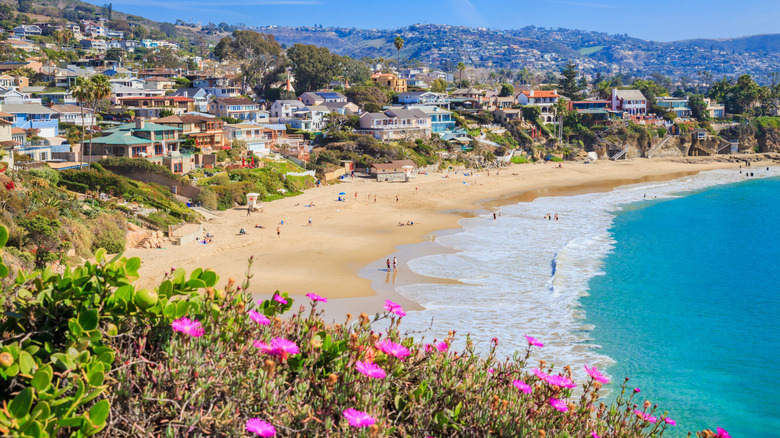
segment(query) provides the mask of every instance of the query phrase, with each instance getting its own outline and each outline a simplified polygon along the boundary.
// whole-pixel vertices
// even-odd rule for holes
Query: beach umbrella
[[[339,195],[346,195],[346,193],[344,192],[340,192]]]

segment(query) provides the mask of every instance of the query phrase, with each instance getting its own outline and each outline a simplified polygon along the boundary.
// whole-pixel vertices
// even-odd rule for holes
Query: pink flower
[[[268,344],[264,342],[257,340],[253,342],[253,346],[259,349],[263,353],[270,353],[272,349],[272,347]]]
[[[664,422],[672,426],[676,426],[676,422],[670,418],[666,417],[668,418],[664,418]]]
[[[270,344],[271,349],[270,354],[273,356],[280,356],[286,358],[288,354],[293,355],[299,353],[299,349],[295,343],[291,341],[281,338],[277,337],[272,340]]]
[[[645,421],[652,423],[655,423],[657,420],[657,418],[649,414],[637,409],[638,410],[634,410],[634,413]]]
[[[408,349],[402,345],[388,340],[383,340],[375,344],[376,348],[386,354],[393,356],[397,358],[402,358],[410,355],[410,353]]]
[[[318,302],[316,301],[323,302],[327,302],[327,299],[323,297],[313,293],[308,293],[305,295],[313,301]]]
[[[248,313],[251,319],[257,323],[261,325],[268,325],[270,322],[270,320],[262,314],[254,310],[249,310]]]
[[[345,409],[342,414],[347,420],[351,426],[356,427],[364,427],[373,425],[377,420],[364,412],[353,409]]]
[[[536,376],[538,378],[541,380],[544,380],[549,376],[538,368],[533,368],[532,371]]]
[[[639,388],[635,388],[634,391],[634,393],[638,393],[641,392]]]
[[[551,398],[550,401],[551,406],[552,406],[557,410],[561,412],[566,412],[568,409],[566,402],[562,400],[554,399],[556,398]]]
[[[356,369],[361,373],[369,377],[381,379],[386,377],[386,372],[380,367],[373,363],[369,361],[362,362],[357,360],[356,365]]]
[[[388,312],[395,314],[402,317],[406,315],[406,313],[400,305],[391,301],[386,299],[386,303],[384,307]]]
[[[263,421],[258,418],[254,418],[246,421],[246,429],[248,432],[252,432],[262,437],[272,437],[276,435],[276,431],[274,427],[269,422]]]
[[[725,430],[719,427],[717,427],[717,433],[716,438],[731,438],[730,434]]]
[[[602,438],[594,431],[592,431],[591,434],[592,438]]]
[[[273,300],[282,304],[286,304],[288,303],[286,299],[285,299],[281,296],[277,294],[274,294],[273,296]]]
[[[487,370],[488,374],[492,374],[490,375],[494,374],[494,369],[492,368],[490,368]]]
[[[176,320],[171,324],[174,331],[182,332],[189,335],[193,337],[199,337],[204,334],[204,330],[201,326],[201,323],[196,320],[191,320],[187,317],[183,317]]]
[[[436,348],[437,348],[439,352],[444,352],[448,350],[449,346],[445,341],[441,341],[443,342],[435,343],[434,344]]]
[[[575,388],[577,385],[570,379],[564,376],[552,375],[548,375],[544,380],[548,383],[555,386],[566,388]]]
[[[586,371],[591,377],[597,381],[605,384],[609,383],[609,379],[600,372],[595,366],[591,368],[589,368],[586,364],[584,367]]]
[[[525,337],[527,340],[530,346],[532,346],[543,347],[543,343],[532,337],[525,335]]]
[[[531,386],[520,380],[513,380],[512,382],[514,386],[515,386],[521,391],[526,394],[530,394],[533,390]]]

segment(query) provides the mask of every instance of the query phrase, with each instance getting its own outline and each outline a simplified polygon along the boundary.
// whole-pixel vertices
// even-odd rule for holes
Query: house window
[[[182,171],[182,163],[174,163],[173,168],[173,172],[176,173],[181,173]]]
[[[163,146],[160,144],[156,144],[155,147],[155,155],[162,155],[163,153]]]

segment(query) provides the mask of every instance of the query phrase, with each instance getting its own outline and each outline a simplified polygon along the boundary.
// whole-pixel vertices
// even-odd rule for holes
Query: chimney
[[[532,88],[529,92],[529,97],[534,97],[534,91]]]
[[[143,129],[145,124],[144,122],[144,118],[138,117],[140,118],[136,118],[135,123],[136,130],[137,129]]]

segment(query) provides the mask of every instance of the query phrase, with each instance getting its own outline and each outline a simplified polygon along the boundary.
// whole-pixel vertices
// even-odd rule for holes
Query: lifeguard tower
[[[260,201],[260,193],[249,193],[246,195],[247,201],[247,208],[252,211],[256,211],[262,209],[262,201]]]

